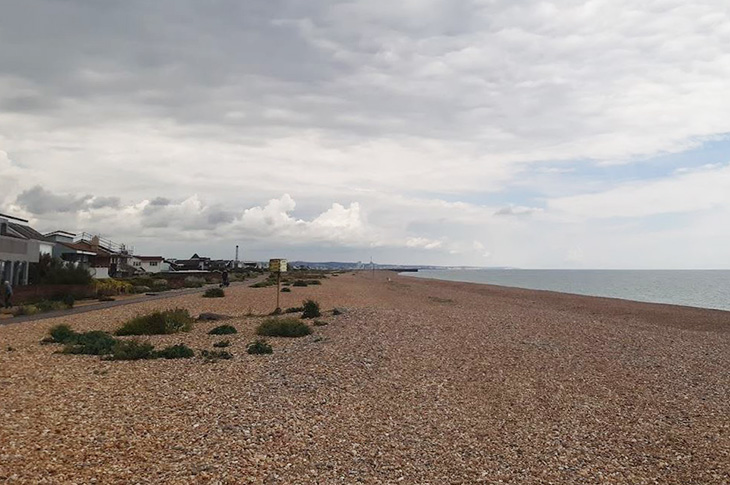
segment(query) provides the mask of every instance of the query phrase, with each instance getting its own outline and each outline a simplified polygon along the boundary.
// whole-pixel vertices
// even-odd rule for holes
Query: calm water
[[[477,283],[485,283],[503,286],[556,291],[577,294],[617,298],[648,302],[665,303],[698,307],[730,310],[730,270],[423,270],[416,273],[402,273],[408,276]]]

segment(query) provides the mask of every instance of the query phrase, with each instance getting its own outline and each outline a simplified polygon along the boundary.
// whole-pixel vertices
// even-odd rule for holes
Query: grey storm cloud
[[[68,194],[64,195],[59,195],[51,192],[38,185],[21,193],[16,200],[16,204],[34,214],[46,214],[55,212],[62,213],[76,212],[83,208],[93,198],[90,195],[78,196]]]
[[[33,214],[40,215],[52,213],[71,213],[86,209],[117,208],[122,204],[119,197],[95,197],[91,195],[78,196],[70,194],[57,194],[46,189],[38,185],[22,192],[16,199],[17,205]]]

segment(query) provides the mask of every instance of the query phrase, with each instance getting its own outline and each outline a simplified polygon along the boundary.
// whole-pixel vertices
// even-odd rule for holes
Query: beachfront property
[[[138,271],[145,274],[155,274],[170,271],[170,265],[162,256],[134,256],[130,259],[130,263],[133,268]]]
[[[31,228],[26,220],[12,216],[0,214],[0,280],[9,281],[13,286],[24,285],[28,283],[30,264],[38,262],[42,251],[50,254],[53,249],[53,243],[48,240],[41,234]]]
[[[130,276],[137,272],[134,267],[130,265],[130,261],[133,257],[131,251],[127,249],[126,245],[116,243],[110,240],[86,233],[82,233],[78,235],[62,231],[55,231],[45,235],[56,244],[53,256],[68,262],[87,267],[93,278],[100,279],[122,276]]]
[[[207,257],[201,257],[196,253],[188,259],[170,259],[169,261],[171,271],[211,271],[211,258]]]

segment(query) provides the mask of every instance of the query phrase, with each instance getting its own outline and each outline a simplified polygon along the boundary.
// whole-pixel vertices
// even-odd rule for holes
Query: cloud
[[[88,4],[81,1],[28,0],[6,4],[0,17],[0,177],[0,208],[29,216],[41,227],[107,231],[160,248],[185,240],[211,249],[239,238],[265,248],[284,244],[325,260],[338,248],[343,256],[359,258],[363,249],[377,248],[381,258],[449,264],[480,263],[488,250],[495,265],[562,265],[568,250],[580,243],[586,265],[639,252],[665,228],[650,234],[645,231],[662,214],[692,214],[699,226],[673,221],[676,232],[692,227],[701,232],[724,223],[727,156],[687,161],[687,171],[645,178],[644,166],[656,172],[657,158],[721,141],[730,130],[730,29],[730,14],[721,0],[635,2],[629,0],[577,2],[450,0],[405,1],[357,0],[345,2],[274,0],[267,2],[169,0]],[[709,242],[690,241],[673,232],[673,245],[699,244],[722,265],[730,261]],[[581,168],[627,164],[627,177],[601,176]],[[636,218],[636,225],[602,232],[609,218]],[[613,250],[583,230],[613,241]],[[696,168],[703,163],[720,161],[715,168]]]
[[[648,182],[636,182],[626,183],[601,192],[554,198],[546,202],[549,210],[563,213],[570,216],[583,218],[644,217],[662,214],[675,214],[705,211],[722,207],[730,209],[730,164],[708,166],[690,171],[683,170],[666,177]]]
[[[91,200],[93,196],[77,196],[68,194],[64,195],[57,195],[37,185],[30,189],[26,190],[19,195],[16,200],[16,204],[20,207],[34,214],[43,215],[41,214],[75,212],[87,206]]]
[[[509,205],[501,208],[496,211],[494,215],[503,216],[525,216],[537,213],[543,212],[543,208],[531,207]]]

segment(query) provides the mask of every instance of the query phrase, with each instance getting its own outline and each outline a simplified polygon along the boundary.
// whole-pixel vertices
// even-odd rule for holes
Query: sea
[[[420,270],[416,272],[402,274],[406,276],[475,283],[551,291],[583,295],[606,297],[645,302],[662,303],[730,311],[730,270],[534,270],[512,269],[470,269],[468,270]]]

